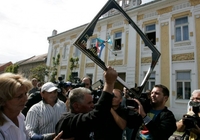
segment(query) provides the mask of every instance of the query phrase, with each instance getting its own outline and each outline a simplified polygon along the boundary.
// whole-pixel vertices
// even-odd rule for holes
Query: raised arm
[[[103,91],[110,93],[112,93],[114,86],[116,80],[118,75],[117,73],[113,68],[109,67],[108,66],[107,71],[104,71],[105,84],[104,85]]]

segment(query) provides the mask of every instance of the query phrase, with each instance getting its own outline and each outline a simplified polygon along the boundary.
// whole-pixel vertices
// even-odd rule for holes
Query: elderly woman
[[[27,93],[32,87],[31,81],[28,80],[20,75],[16,74],[9,73],[5,73],[0,75],[0,139],[2,140],[6,139],[7,140],[15,140],[13,139],[20,140],[28,140],[29,138],[26,132],[25,128],[24,119],[25,119],[24,115],[22,115],[21,111],[24,107],[27,100]]]

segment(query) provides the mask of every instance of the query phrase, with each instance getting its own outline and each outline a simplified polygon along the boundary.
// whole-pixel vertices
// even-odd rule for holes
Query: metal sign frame
[[[130,88],[128,84],[123,81],[118,75],[117,80],[119,82],[128,89],[132,93],[133,93],[136,98],[140,97],[141,94],[157,62],[161,54],[160,53],[152,43],[146,36],[139,28],[135,23],[127,14],[118,4],[115,0],[108,0],[108,1],[104,6],[94,18],[87,26],[78,37],[74,43],[75,46],[83,53],[88,57],[95,63],[104,70],[108,69],[107,68],[105,64],[98,56],[96,52],[96,50],[91,48],[87,49],[87,42],[89,38],[93,35],[93,32],[97,22],[98,22],[99,18],[113,8],[119,11],[124,17],[128,22],[136,31],[140,36],[146,45],[151,49],[152,53],[152,61],[150,66],[140,86],[135,86],[134,88]]]

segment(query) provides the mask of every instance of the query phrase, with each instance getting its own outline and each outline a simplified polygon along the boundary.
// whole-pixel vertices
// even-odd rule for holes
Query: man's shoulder
[[[41,108],[41,106],[43,103],[43,101],[41,101],[33,105],[30,109],[30,111],[34,111],[32,110],[36,111],[39,111],[39,108]]]
[[[69,120],[72,120],[76,114],[68,112],[64,113],[63,113],[58,123],[67,123],[71,121]]]
[[[161,118],[165,119],[163,118],[167,119],[166,118],[170,119],[168,118],[175,120],[175,117],[173,112],[166,107],[165,106],[165,110],[164,108],[160,113],[160,118]]]
[[[82,113],[75,114],[70,112],[66,112],[62,114],[62,118],[70,118],[76,115],[80,114]]]
[[[58,99],[57,100],[57,104],[64,105],[66,104],[62,101],[63,100]]]

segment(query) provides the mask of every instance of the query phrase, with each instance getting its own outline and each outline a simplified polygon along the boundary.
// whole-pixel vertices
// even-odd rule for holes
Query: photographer
[[[89,76],[85,76],[82,80],[82,84],[83,82],[85,84],[85,88],[87,88],[91,90],[92,92],[92,87],[91,89],[92,84],[92,80]]]
[[[97,88],[99,89],[93,89],[92,86],[92,80],[89,76],[85,76],[85,78],[84,76],[81,82],[84,83],[84,87],[90,89],[92,93],[93,101],[94,104],[96,104],[100,96],[103,89],[103,84],[104,83],[100,80],[98,81],[101,82],[102,82],[101,85],[102,83],[102,85]]]
[[[199,137],[200,139],[200,129],[198,125],[197,124],[199,120],[199,118],[200,114],[199,116],[200,111],[199,110],[199,106],[195,106],[195,107],[193,106],[189,112],[185,115],[184,114],[183,118],[176,123],[177,127],[177,131],[182,132],[186,132],[184,136],[182,137],[189,137],[187,138],[197,140]],[[190,103],[191,103],[195,104],[194,103],[198,104],[199,103],[200,105],[200,89],[197,90],[194,90],[190,99]],[[190,116],[192,117],[189,117]]]
[[[138,137],[137,139],[140,140],[144,139],[153,140],[168,140],[169,138],[173,133],[176,129],[176,120],[172,112],[170,110],[169,111],[165,105],[169,97],[169,92],[168,88],[163,85],[155,85],[151,91],[150,93],[150,97],[151,101],[152,109],[146,113],[144,110],[143,105],[137,99],[133,99],[138,103],[138,108],[135,109],[141,117],[142,121],[143,124],[139,130]]]

